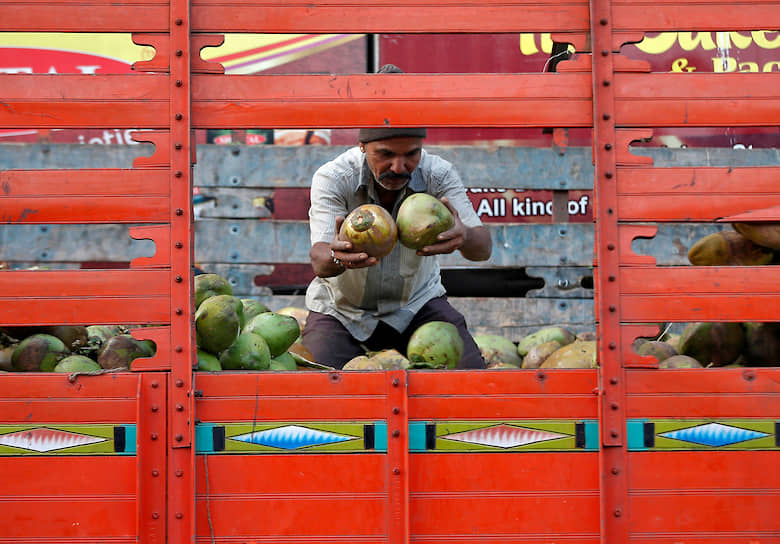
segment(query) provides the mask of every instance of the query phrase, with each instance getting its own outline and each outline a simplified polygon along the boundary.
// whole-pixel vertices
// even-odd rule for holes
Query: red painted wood
[[[664,0],[659,2],[642,0],[619,0],[612,3],[612,11],[614,19],[614,25],[617,29],[636,31],[654,30],[661,31],[706,29],[708,31],[718,31],[757,30],[757,25],[763,28],[776,28],[780,20],[775,3],[771,0],[746,3],[730,0],[710,0],[705,4],[692,4],[683,0]]]
[[[14,520],[0,525],[0,539],[7,539],[6,542],[56,542],[66,538],[75,541],[86,539],[103,539],[103,542],[114,542],[114,538],[135,540],[135,495],[112,497],[103,495],[91,496],[76,493],[73,498],[63,496],[35,497],[33,501],[17,500],[3,501],[3,516],[5,520]],[[105,479],[112,477],[110,472],[102,475]]]
[[[437,32],[504,32],[561,31],[583,31],[587,29],[588,15],[587,3],[575,0],[564,5],[549,1],[517,1],[503,2],[492,0],[476,3],[462,0],[446,3],[379,0],[369,4],[357,1],[320,0],[303,4],[294,4],[272,0],[209,1],[194,0],[192,4],[193,29],[202,32],[269,32],[273,33],[330,32],[348,33]],[[258,10],[263,10],[263,17],[257,17]]]
[[[621,221],[709,221],[750,210],[762,209],[770,202],[780,200],[780,178],[776,168],[768,167],[740,168],[625,168],[620,170],[617,181],[618,205]]]
[[[0,183],[5,188],[0,200],[3,211],[3,219],[8,223],[79,223],[158,222],[166,221],[170,214],[168,198],[167,176],[162,172],[144,172],[140,170],[116,170],[94,169],[90,170],[16,170],[0,172]]]
[[[0,20],[0,31],[39,32],[166,32],[168,28],[168,9],[167,2],[159,0],[136,0],[124,1],[102,0],[89,0],[76,3],[69,0],[3,0],[3,16]]]
[[[6,503],[11,499],[40,500],[81,495],[95,497],[104,497],[106,501],[132,500],[136,490],[136,462],[134,456],[101,455],[93,456],[76,455],[78,456],[42,456],[0,457],[0,481],[4,482],[0,490],[0,503]],[[57,474],[52,478],[40,478],[41,473]],[[96,477],[96,475],[110,475],[110,477]]]
[[[381,126],[387,123],[397,126],[590,126],[592,115],[588,74],[581,73],[504,75],[494,74],[424,75],[385,76],[377,75],[326,76],[319,75],[241,76],[193,75],[193,125],[197,128],[216,128],[258,126],[310,127],[315,126],[344,127]]]

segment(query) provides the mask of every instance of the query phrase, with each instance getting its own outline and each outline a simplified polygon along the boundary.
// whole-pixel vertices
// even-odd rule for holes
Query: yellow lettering
[[[737,68],[737,64],[736,60],[730,57],[712,57],[713,65],[713,72],[716,73],[734,72]]]
[[[746,72],[755,73],[759,72],[759,68],[757,63],[753,62],[740,62],[739,65],[739,72]]]
[[[671,66],[672,72],[676,72],[680,73],[685,72],[691,72],[696,70],[696,67],[688,67],[688,61],[685,57],[674,60]]]
[[[642,52],[650,54],[659,54],[668,51],[674,44],[677,38],[677,33],[673,32],[663,32],[655,36],[650,36],[646,35],[642,41],[636,44],[636,47]]]
[[[746,36],[743,35],[739,32],[734,31],[728,33],[729,38],[734,45],[740,49],[744,49],[748,48],[751,44],[753,40],[750,35]]]
[[[712,50],[716,48],[715,42],[713,41],[712,34],[708,32],[680,32],[678,35],[678,40],[683,50],[687,51],[691,51],[700,46],[705,50]]]
[[[541,33],[541,45],[543,53],[551,53],[553,48],[553,42],[551,37],[551,33]]]
[[[532,33],[520,33],[519,43],[520,49],[522,55],[533,55],[540,52],[537,47],[535,37],[536,35]]]
[[[772,72],[776,71],[780,72],[780,62],[776,61],[770,61],[765,64],[762,70],[764,72]]]
[[[773,49],[780,48],[780,32],[776,31],[753,31],[751,34],[753,39],[758,47],[765,49]],[[766,34],[773,34],[775,35],[774,39],[769,39]]]

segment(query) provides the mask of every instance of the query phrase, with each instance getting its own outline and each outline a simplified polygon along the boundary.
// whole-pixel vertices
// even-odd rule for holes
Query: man
[[[467,260],[482,261],[490,258],[492,247],[489,231],[482,224],[468,199],[459,175],[450,163],[423,150],[422,143],[427,134],[425,128],[369,128],[359,130],[358,145],[316,170],[312,180],[310,217],[311,241],[310,260],[316,276],[307,289],[306,306],[310,310],[302,335],[302,342],[313,354],[317,362],[340,368],[352,358],[370,351],[393,348],[404,354],[411,334],[421,325],[430,321],[449,321],[457,327],[464,342],[464,353],[457,368],[485,368],[485,362],[466,325],[464,317],[447,302],[436,255],[459,251]],[[455,226],[439,235],[437,243],[416,251],[397,244],[390,254],[379,260],[364,253],[353,251],[351,244],[338,239],[338,232],[346,215],[361,204],[371,203],[382,205],[395,218],[402,200],[416,192],[426,192],[440,199],[453,213]],[[401,72],[398,68],[387,64],[378,73]]]

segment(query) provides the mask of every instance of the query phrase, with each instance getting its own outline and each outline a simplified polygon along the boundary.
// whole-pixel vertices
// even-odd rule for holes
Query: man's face
[[[420,162],[423,139],[418,137],[403,137],[401,138],[393,138],[360,144],[361,150],[365,152],[367,163],[377,183],[386,190],[395,191],[403,189],[411,179],[411,174]]]

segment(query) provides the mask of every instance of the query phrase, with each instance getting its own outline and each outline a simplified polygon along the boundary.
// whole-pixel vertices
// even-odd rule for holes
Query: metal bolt
[[[610,179],[613,177],[613,173],[610,171],[608,171],[604,173],[605,178]]]
[[[621,517],[622,515],[622,510],[618,508],[614,510],[614,516],[617,517]]]
[[[613,282],[616,281],[616,277],[614,276],[608,276],[608,280],[609,282]]]
[[[181,353],[183,350],[182,346],[177,346],[173,349],[178,353]]]
[[[393,472],[394,475],[399,475],[401,471],[400,470],[399,468],[393,468],[392,472]]]
[[[400,383],[398,378],[394,378],[392,381],[392,385],[395,387],[398,387]]]
[[[179,442],[183,441],[183,435],[179,434],[175,435],[175,439],[178,443]]]
[[[159,475],[159,471],[155,469],[154,471],[153,469],[151,473],[153,477],[158,477]]]
[[[602,18],[601,20],[600,18],[600,25],[605,26],[608,24],[608,20],[606,18]]]
[[[181,18],[177,18],[175,21],[175,23],[178,27],[179,26],[183,24],[183,20]]]
[[[615,350],[617,346],[616,345],[614,342],[610,342],[608,346],[610,350]]]
[[[615,212],[614,211],[612,208],[608,208],[607,211],[608,214],[611,215]]]
[[[613,430],[610,431],[610,436],[613,438],[617,438],[619,435],[618,431],[613,429]]]
[[[175,55],[180,57],[181,56],[183,55],[183,51],[181,49],[177,49],[175,52]]]
[[[183,411],[184,409],[183,405],[179,403],[180,404],[176,404],[176,407],[175,407],[177,411]]]
[[[175,310],[175,314],[177,315],[181,315],[183,314],[183,310],[180,308],[176,308]]]
[[[608,56],[609,52],[609,51],[605,49],[601,51],[601,55],[605,57]]]
[[[618,403],[614,402],[613,401],[610,405],[610,408],[613,410],[618,410],[619,408],[619,407]]]
[[[181,512],[177,512],[175,515],[176,519],[181,519],[183,518],[183,514]]]
[[[183,477],[184,472],[182,472],[184,471],[180,469],[175,472],[176,477]]]
[[[151,516],[153,520],[154,519],[159,519],[160,516],[158,512],[153,512]]]
[[[181,171],[176,171],[174,175],[176,176],[174,177],[181,178],[183,176],[183,172]]]
[[[176,387],[183,387],[184,383],[182,379],[177,379],[175,383]]]
[[[184,147],[183,146],[182,144],[177,142],[174,146],[176,150],[180,150]]]
[[[159,406],[155,404],[154,403],[151,407],[151,411],[154,412],[160,411],[159,410]]]
[[[614,467],[611,469],[611,473],[614,475],[618,475],[620,472],[619,468],[618,467]]]
[[[619,381],[617,377],[614,377],[610,378],[610,384],[615,385],[616,385],[620,382]]]
[[[178,250],[179,249],[183,248],[183,243],[179,241],[178,240],[175,244],[175,246]]]
[[[180,113],[176,113],[175,115],[175,119],[177,120],[181,120],[183,119],[183,115]]]
[[[151,384],[152,389],[153,388],[157,388],[159,387],[159,383],[157,381],[153,381]]]
[[[610,243],[607,245],[607,249],[611,251],[613,251],[615,249],[615,245],[611,243]]]
[[[612,306],[608,306],[610,307],[608,308],[610,312],[614,312],[616,311],[616,307],[614,305],[610,305]]]
[[[608,80],[603,80],[602,84],[605,88],[606,87],[610,86],[610,81]]]
[[[178,87],[182,87],[183,83],[183,81],[181,80],[176,80],[175,84],[177,88]]]
[[[401,437],[400,436],[400,432],[399,430],[395,430],[392,432],[392,436],[395,438]]]
[[[175,279],[175,282],[180,283],[184,280],[183,279],[181,275],[176,275],[174,279]]]
[[[158,434],[156,433],[151,433],[150,438],[152,440],[157,440],[158,438]]]
[[[392,410],[392,413],[397,415],[398,414],[400,413],[400,409],[398,407],[394,407]]]
[[[180,208],[177,208],[175,212],[176,215],[178,216],[182,216],[184,212],[184,210]]]
[[[611,150],[612,148],[612,144],[608,143],[607,142],[604,146],[605,149],[607,150]]]
[[[602,116],[603,120],[609,120],[611,117],[612,116],[608,113],[604,113]]]

